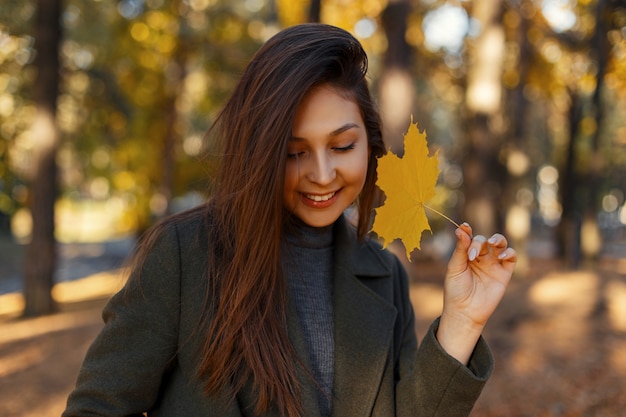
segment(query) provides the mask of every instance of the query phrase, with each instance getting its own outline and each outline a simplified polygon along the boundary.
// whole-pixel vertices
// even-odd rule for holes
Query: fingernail
[[[478,251],[474,248],[472,248],[469,252],[469,260],[472,261],[476,258],[477,252]]]
[[[498,255],[498,259],[504,259],[507,255],[506,251],[504,251]]]
[[[462,233],[460,229],[456,229],[455,232],[455,234],[458,240],[459,239],[460,241],[461,237],[461,233]]]
[[[469,227],[469,224],[467,222],[463,222],[462,225],[463,226]]]
[[[488,242],[491,244],[495,244],[497,241],[496,237],[492,236],[493,237],[489,238]]]

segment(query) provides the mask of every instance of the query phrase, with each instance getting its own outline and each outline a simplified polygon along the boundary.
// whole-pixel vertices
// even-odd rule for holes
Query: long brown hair
[[[345,30],[322,24],[305,24],[288,28],[275,35],[255,54],[210,131],[211,137],[218,141],[221,160],[215,183],[215,191],[205,210],[209,224],[208,277],[211,289],[208,295],[205,328],[206,339],[198,372],[208,394],[235,396],[250,381],[256,397],[255,415],[260,415],[275,405],[282,416],[298,416],[302,415],[297,369],[303,363],[298,359],[287,333],[287,288],[280,260],[280,240],[287,214],[283,204],[283,192],[288,140],[291,136],[296,108],[306,93],[315,86],[329,84],[355,101],[359,105],[368,135],[370,157],[365,185],[357,202],[359,217],[357,233],[360,240],[367,233],[377,194],[375,185],[377,160],[384,152],[379,115],[371,98],[366,79],[367,57],[359,42]]]

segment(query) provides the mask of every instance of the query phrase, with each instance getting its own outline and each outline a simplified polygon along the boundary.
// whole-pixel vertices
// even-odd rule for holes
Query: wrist
[[[484,327],[460,315],[454,315],[444,311],[442,314],[436,334],[436,338],[443,349],[451,356],[464,365],[468,364],[470,358],[481,335]]]

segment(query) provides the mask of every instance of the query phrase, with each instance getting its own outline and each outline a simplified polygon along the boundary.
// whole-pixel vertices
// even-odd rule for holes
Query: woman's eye
[[[300,151],[298,152],[290,152],[287,154],[288,158],[290,158],[295,159],[300,157],[303,156],[304,152]]]
[[[353,143],[349,145],[344,147],[335,147],[334,150],[340,152],[345,152],[351,150],[355,148],[355,143]]]

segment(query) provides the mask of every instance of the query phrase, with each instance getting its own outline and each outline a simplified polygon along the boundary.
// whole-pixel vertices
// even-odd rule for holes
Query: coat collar
[[[357,242],[355,232],[342,215],[336,225],[334,247],[334,315],[335,367],[332,416],[363,415],[370,415],[373,407],[388,359],[396,315],[396,310],[392,303],[386,300],[366,285],[378,279],[390,279],[391,271],[377,247]],[[308,352],[295,307],[291,305],[288,320],[290,337],[299,356],[308,367]],[[307,416],[319,416],[319,408],[317,400],[317,389],[303,371],[301,381],[303,408]]]
[[[353,275],[361,277],[388,277],[392,274],[389,265],[383,258],[382,252],[378,246],[357,241],[355,228],[349,224],[345,217],[341,216],[337,221],[335,227],[335,265],[343,264],[343,266],[349,268]]]

